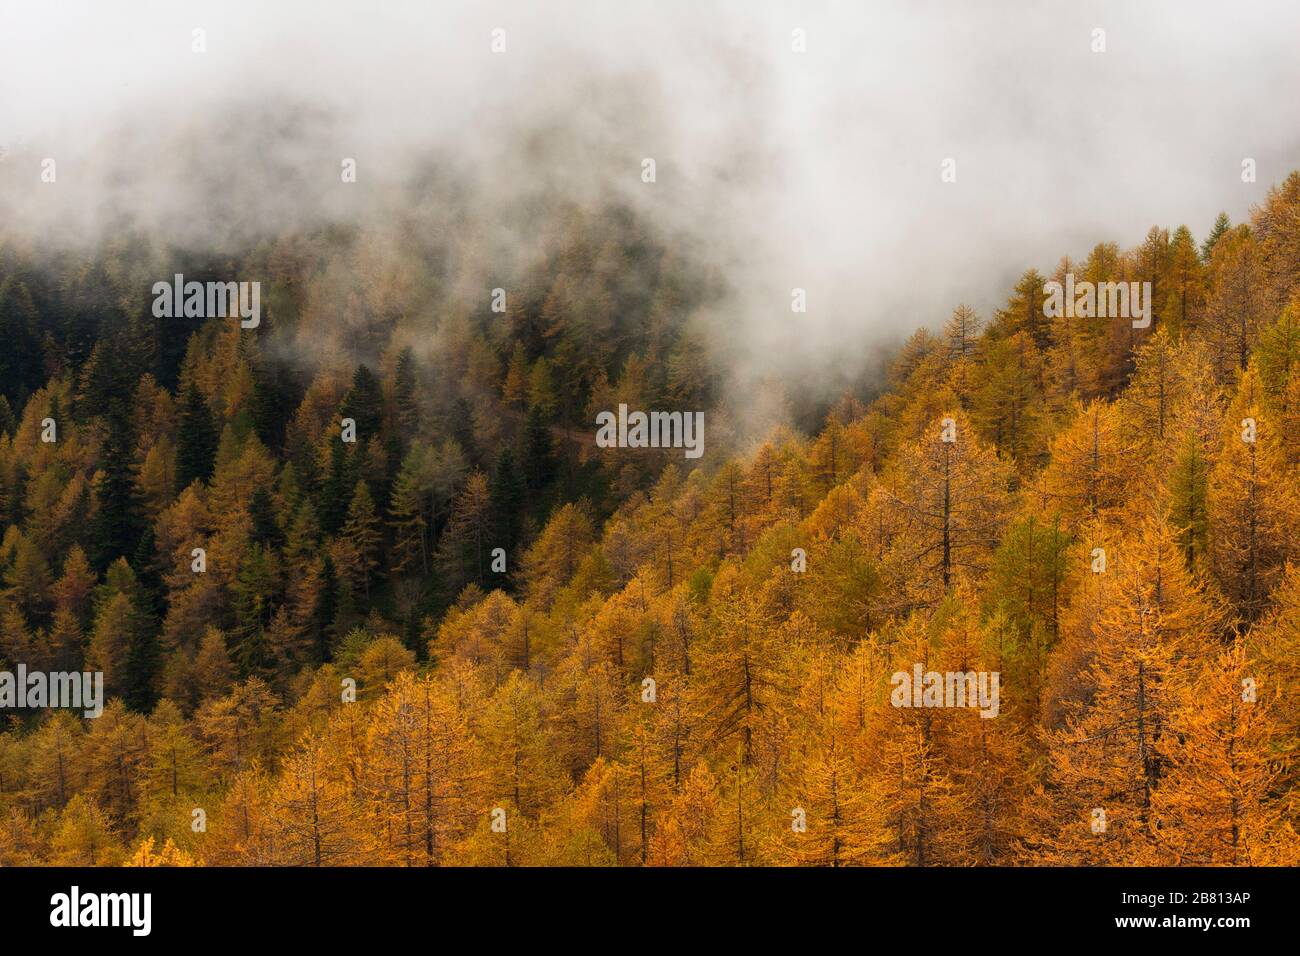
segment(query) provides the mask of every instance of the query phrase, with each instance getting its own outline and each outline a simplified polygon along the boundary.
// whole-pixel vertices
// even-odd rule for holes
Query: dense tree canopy
[[[467,293],[476,269],[421,232],[384,253],[361,232],[286,235],[244,251],[235,271],[264,279],[266,320],[256,331],[229,320],[154,319],[134,282],[154,271],[204,274],[205,265],[132,234],[77,258],[0,241],[0,665],[103,672],[109,703],[95,719],[62,710],[7,710],[0,738],[0,863],[679,865],[1296,864],[1300,578],[1300,173],[1292,174],[1244,224],[1221,219],[1199,248],[1188,229],[1154,229],[1131,251],[1106,243],[1046,274],[1028,269],[991,317],[959,305],[939,335],[921,330],[898,352],[882,393],[833,396],[816,419],[749,436],[731,425],[723,362],[704,350],[696,322],[726,291],[625,210],[543,209],[530,264]],[[622,404],[708,413],[707,455],[692,461],[675,449],[601,449],[592,441],[595,414]],[[1083,282],[1152,282],[1152,322],[1048,314],[1043,286],[1070,273]],[[1002,697],[992,720],[971,708],[898,706],[892,676],[923,669],[1000,674]]]

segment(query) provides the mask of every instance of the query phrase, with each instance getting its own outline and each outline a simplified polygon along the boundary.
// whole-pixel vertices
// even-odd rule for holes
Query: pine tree
[[[147,619],[138,623],[132,634],[126,653],[123,683],[125,687],[124,700],[128,707],[138,713],[148,713],[152,711],[157,700],[156,687],[161,664],[161,655],[156,626]]]
[[[327,475],[321,485],[316,508],[321,530],[328,534],[337,534],[346,519],[349,497],[355,488],[354,463],[350,461],[345,445],[339,439],[332,439],[328,446],[329,466]]]
[[[39,326],[40,313],[26,283],[16,276],[0,277],[0,335],[7,346],[0,356],[0,381],[6,404],[21,404],[26,395],[40,386],[43,364],[40,359]]]
[[[331,660],[332,641],[337,635],[336,621],[338,610],[338,594],[339,588],[336,571],[331,557],[327,551],[322,557],[320,593],[313,614],[312,629],[317,636],[320,661],[327,662]]]
[[[178,706],[172,701],[165,699],[160,701],[149,718],[148,750],[143,787],[147,801],[155,801],[174,808],[180,798],[201,793],[208,783],[201,749]]]
[[[869,864],[878,859],[887,836],[879,812],[878,796],[870,790],[853,761],[851,745],[842,736],[834,720],[829,718],[814,726],[813,751],[798,764],[787,802],[791,804],[789,833],[783,831],[779,858],[799,865],[836,867]]]
[[[523,410],[527,401],[527,372],[528,364],[526,352],[522,341],[516,341],[502,385],[502,398],[506,405]]]
[[[103,672],[105,693],[114,697],[129,692],[144,694],[148,690],[133,688],[129,680],[140,675],[132,673],[131,648],[139,642],[136,627],[138,616],[130,597],[125,593],[117,593],[98,609],[86,656],[86,663],[90,669]],[[140,653],[137,649],[136,667],[141,666]]]
[[[554,475],[554,460],[553,445],[547,416],[540,405],[532,405],[529,410],[525,420],[523,440],[523,475],[529,491],[536,492],[544,488]]]
[[[351,386],[341,402],[339,411],[343,418],[352,418],[356,423],[356,431],[359,441],[365,442],[380,435],[383,422],[383,397],[381,384],[376,376],[365,364],[356,367]]]
[[[407,448],[418,435],[421,419],[417,395],[417,375],[416,364],[413,350],[408,346],[400,351],[395,367],[394,376],[393,397],[395,412],[395,419],[402,441],[402,447]]]
[[[212,477],[219,436],[209,406],[195,383],[191,380],[184,391],[179,414],[176,449],[175,480],[177,488],[184,489],[196,480],[206,482]]]
[[[1044,290],[1045,278],[1035,270],[1031,269],[1022,275],[1005,307],[997,311],[989,330],[998,338],[1009,338],[1019,333],[1026,334],[1038,350],[1049,347],[1051,340],[1051,327],[1043,306],[1047,297]]]
[[[492,540],[491,503],[487,479],[483,473],[477,471],[470,475],[462,492],[456,498],[455,507],[440,546],[440,562],[447,582],[455,592],[466,584],[473,582],[481,585],[486,581],[490,551],[494,544]]]
[[[428,496],[422,485],[419,463],[413,450],[404,463],[395,483],[389,508],[390,521],[394,536],[392,569],[397,574],[418,572],[428,574],[428,557],[426,503]]]
[[[230,658],[225,634],[216,627],[209,626],[202,638],[198,648],[195,660],[194,677],[202,699],[211,700],[228,692],[234,679],[235,671]]]
[[[527,584],[530,598],[547,604],[559,588],[566,584],[576,571],[583,556],[594,540],[595,533],[588,506],[584,503],[564,505],[554,513],[540,534],[527,551],[522,562],[523,574]]]
[[[359,481],[355,487],[343,533],[357,550],[362,587],[368,603],[370,594],[370,585],[376,571],[380,566],[380,550],[382,542],[381,528],[369,487],[364,481]]]
[[[30,537],[24,537],[18,543],[12,562],[3,575],[5,597],[19,607],[30,620],[43,622],[48,612],[48,595],[50,587],[50,575],[48,566],[35,541]]]
[[[118,557],[135,554],[142,526],[133,462],[135,440],[130,415],[123,401],[119,399],[111,403],[106,417],[107,431],[101,453],[101,468],[95,483],[96,512],[91,533],[95,546],[96,566],[102,570]]]
[[[249,501],[249,516],[252,524],[251,535],[252,543],[260,544],[269,549],[281,549],[285,543],[285,536],[276,519],[274,502],[270,493],[265,487],[259,486],[253,493]]]
[[[1124,431],[1121,418],[1114,405],[1097,401],[1079,410],[1073,421],[1055,437],[1051,446],[1051,459],[1043,477],[1046,495],[1053,506],[1060,510],[1063,526],[1070,531],[1089,521],[1109,518],[1129,504],[1134,469],[1138,463],[1133,440]]]
[[[489,493],[493,514],[494,540],[509,553],[513,554],[522,534],[522,520],[525,509],[526,487],[523,478],[517,471],[512,450],[507,446],[500,452],[489,486]]]
[[[982,436],[999,450],[1024,463],[1033,462],[1041,448],[1040,409],[1043,405],[1043,358],[1028,333],[1019,332],[1005,338],[986,338],[979,349],[979,370],[973,373],[975,396],[971,417]]]
[[[12,407],[8,399],[2,394],[0,394],[0,437],[12,437],[16,430],[18,423],[13,413]]]
[[[1216,218],[1210,232],[1202,244],[1200,252],[1202,260],[1208,264],[1211,260],[1214,249],[1219,240],[1231,229],[1230,219],[1225,212],[1220,212]]]
[[[794,692],[785,653],[790,649],[780,641],[779,633],[760,617],[755,606],[737,593],[735,578],[727,573],[714,582],[716,625],[710,639],[697,656],[696,675],[691,687],[702,709],[708,710],[712,718],[708,731],[715,745],[737,753],[741,762],[747,766],[771,753],[771,745],[779,731],[777,721],[785,699]],[[798,622],[788,630],[798,634]]]

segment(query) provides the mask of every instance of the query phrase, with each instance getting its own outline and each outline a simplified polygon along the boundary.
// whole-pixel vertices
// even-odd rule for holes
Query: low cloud
[[[1062,254],[1080,256],[1100,240],[1135,245],[1151,225],[1187,224],[1201,237],[1221,208],[1237,220],[1300,160],[1300,59],[1294,55],[1300,9],[1290,3],[1090,3],[1071,7],[1025,2],[991,4],[687,3],[223,3],[47,4],[15,2],[0,15],[0,204],[5,232],[57,243],[91,242],[133,223],[165,244],[230,252],[267,235],[334,222],[356,223],[388,238],[399,216],[451,235],[474,282],[486,260],[508,271],[536,256],[539,239],[524,209],[547,195],[583,205],[624,204],[727,285],[728,301],[701,318],[740,386],[771,376],[832,386],[863,372],[875,346],[940,323],[960,300],[988,315],[1025,267],[1051,268]],[[58,184],[41,183],[39,162],[57,160]],[[340,183],[342,159],[356,159],[358,183]],[[1244,157],[1258,161],[1258,183],[1239,180]],[[807,313],[790,312],[795,287],[807,290]],[[940,181],[945,158],[956,160],[957,182]],[[656,183],[640,179],[646,157],[656,160]],[[1097,28],[1105,30],[1105,53],[1092,52]],[[492,52],[495,29],[504,30],[505,52]],[[806,53],[791,49],[796,30],[804,31]],[[192,51],[199,29],[207,52]]]

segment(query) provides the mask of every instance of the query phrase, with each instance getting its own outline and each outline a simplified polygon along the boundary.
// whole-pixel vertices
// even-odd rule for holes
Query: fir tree
[[[107,431],[101,453],[101,469],[95,485],[97,507],[92,530],[96,567],[102,570],[121,555],[135,555],[142,527],[133,462],[135,439],[130,415],[124,401],[120,399],[111,403],[106,419]]]
[[[212,475],[219,437],[213,418],[206,401],[196,385],[191,381],[185,390],[180,411],[177,435],[176,467],[175,471],[177,488],[184,489],[196,480],[207,482]]]

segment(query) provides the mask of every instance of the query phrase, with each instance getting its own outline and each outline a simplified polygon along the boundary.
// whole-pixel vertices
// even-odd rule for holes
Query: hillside
[[[1045,274],[1029,269],[990,317],[959,305],[941,332],[916,331],[890,363],[887,382],[822,401],[811,386],[782,382],[794,407],[826,409],[809,431],[796,419],[757,436],[740,427],[723,355],[704,341],[699,318],[727,298],[723,281],[624,207],[538,203],[523,226],[535,253],[495,276],[476,242],[421,222],[286,233],[228,257],[160,247],[129,229],[104,247],[69,251],[0,236],[0,670],[102,671],[108,702],[99,718],[65,710],[9,710],[0,740],[0,864],[1023,865],[1272,865],[1300,863],[1296,802],[1300,625],[1300,173],[1292,173],[1243,224],[1220,223],[1199,245],[1186,228],[1155,228],[1131,250],[1107,242]],[[150,285],[177,272],[196,281],[262,277],[262,324],[154,316]],[[705,412],[705,453],[596,447],[594,416],[619,406]],[[1150,282],[1150,323],[1050,311],[1045,285]],[[988,708],[898,705],[896,674],[996,673],[1002,693]]]

